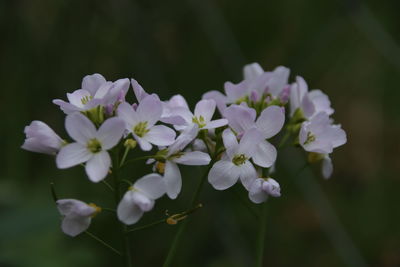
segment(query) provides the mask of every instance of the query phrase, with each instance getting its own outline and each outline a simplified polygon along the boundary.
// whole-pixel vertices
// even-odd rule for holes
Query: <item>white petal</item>
[[[119,141],[124,133],[126,127],[125,123],[122,119],[114,117],[114,118],[107,119],[100,127],[96,135],[96,138],[101,142],[102,148],[103,150],[107,150],[110,149],[116,145]]]
[[[145,139],[151,143],[158,146],[167,146],[172,144],[175,140],[176,135],[175,131],[168,127],[163,125],[157,125],[152,127],[148,133],[143,137]]]
[[[215,111],[216,106],[216,102],[213,100],[211,99],[207,100],[205,99],[198,102],[195,107],[194,116],[198,117],[198,119],[201,115],[205,120],[207,122],[209,122],[212,118],[213,115]]]
[[[94,95],[98,89],[102,84],[106,82],[105,78],[100,74],[96,73],[92,75],[88,75],[83,78],[81,88],[90,92],[92,96],[93,95]]]
[[[316,111],[313,103],[307,94],[303,97],[301,104],[301,107],[303,111],[305,117],[308,118],[309,118],[314,115]]]
[[[329,179],[331,176],[333,172],[333,165],[330,157],[328,156],[330,155],[326,155],[322,162],[322,174],[325,179]]]
[[[151,210],[152,209],[153,209],[155,202],[154,200],[149,198],[148,196],[141,192],[137,191],[135,191],[133,195],[133,199],[135,204],[143,211],[146,212]]]
[[[87,230],[89,226],[91,221],[91,217],[76,217],[68,218],[70,217],[65,217],[62,222],[62,223],[61,227],[63,232],[68,235],[74,237]]]
[[[177,165],[171,161],[167,160],[166,163],[164,176],[164,180],[166,185],[166,190],[167,194],[171,199],[175,199],[180,192],[181,191],[182,183],[181,174],[179,169]]]
[[[239,105],[232,105],[224,110],[224,117],[228,119],[229,126],[230,126],[238,133],[242,133],[247,130],[254,126],[254,122],[256,117],[256,111],[253,109],[245,106]]]
[[[84,145],[77,143],[71,143],[61,148],[60,152],[57,155],[56,159],[56,163],[58,168],[63,169],[78,165],[89,160],[92,156],[92,155]]]
[[[80,89],[78,90],[77,90],[72,93],[67,93],[67,95],[68,101],[73,105],[82,108],[84,107],[84,104],[82,100],[85,99],[86,101],[90,100],[91,95],[90,92]]]
[[[224,145],[227,150],[227,151],[235,149],[238,147],[238,142],[236,137],[232,131],[232,130],[228,129],[230,128],[224,130],[222,136]]]
[[[244,79],[249,80],[255,79],[256,78],[262,74],[264,73],[264,71],[262,67],[257,63],[252,63],[244,66],[243,71]]]
[[[227,97],[220,92],[218,91],[210,91],[204,94],[203,93],[202,99],[212,99],[216,101],[216,104],[220,113],[223,114],[224,111],[226,107]]]
[[[257,128],[262,131],[263,134],[265,139],[271,138],[271,137],[276,135],[282,128],[284,124],[285,119],[285,115],[284,111],[281,107],[277,106],[270,106],[265,109],[262,112],[256,122]]]
[[[263,135],[257,128],[252,128],[248,130],[247,130],[244,134],[240,141],[239,146],[238,153],[243,154],[244,154],[249,157],[253,157],[252,156],[256,151],[256,149],[260,143],[260,142],[264,140]]]
[[[59,211],[61,215],[75,217],[73,216],[89,217],[97,210],[84,202],[79,200],[73,199],[58,199],[56,203]]]
[[[138,143],[140,147],[143,151],[150,151],[152,148],[152,146],[146,139],[138,137],[139,136],[134,135],[134,137]]]
[[[159,174],[153,173],[145,176],[141,178],[135,182],[134,187],[144,194],[150,198],[155,199],[157,199],[161,197],[166,191],[166,187],[164,181],[164,179]]]
[[[269,92],[273,97],[277,97],[286,84],[287,84],[290,71],[288,68],[281,66],[277,66],[272,73],[270,80],[268,82]]]
[[[111,165],[111,160],[109,154],[105,151],[101,151],[93,156],[86,164],[85,169],[88,176],[91,181],[96,183],[102,180],[107,176],[109,169]]]
[[[178,137],[172,145],[168,148],[168,152],[167,156],[169,156],[183,150],[185,147],[195,139],[197,135],[199,130],[197,124],[193,124],[189,126],[178,136]]]
[[[97,131],[94,125],[87,117],[80,113],[75,113],[71,114],[66,117],[65,126],[68,133],[73,139],[79,143],[87,145],[86,144],[89,139],[90,139],[94,138]]]
[[[248,191],[255,180],[258,176],[256,171],[252,163],[248,161],[245,162],[245,163],[239,166],[239,172],[240,179],[244,187],[245,187]]]
[[[239,177],[239,172],[237,166],[235,165],[230,161],[220,160],[213,165],[208,175],[208,180],[209,182],[215,189],[220,190],[224,190],[234,185],[237,181]]]
[[[259,203],[265,202],[267,199],[267,195],[262,189],[262,185],[264,181],[263,179],[259,178],[255,180],[251,186],[249,192],[249,197],[251,201],[258,204]]]
[[[131,190],[127,191],[124,196],[120,202],[117,208],[117,215],[119,220],[125,224],[130,225],[136,223],[142,216],[144,212],[134,203],[134,192]]]
[[[125,121],[127,129],[130,131],[132,131],[132,127],[138,123],[140,122],[138,117],[132,106],[125,102],[124,103],[119,104],[117,114],[118,112],[118,117],[124,121]]]
[[[271,167],[274,163],[276,161],[277,153],[276,149],[273,145],[266,141],[261,141],[263,142],[260,142],[256,149],[256,151],[252,158],[255,164],[262,167],[267,168]]]
[[[210,156],[206,153],[198,151],[194,151],[192,152],[183,152],[185,153],[181,156],[177,158],[174,158],[173,161],[179,164],[195,166],[196,165],[208,165],[211,160]]]
[[[140,102],[146,97],[150,94],[146,93],[142,86],[134,79],[131,79],[131,83],[134,91],[134,93],[139,103]]]
[[[213,129],[217,128],[222,127],[228,124],[228,120],[224,119],[217,119],[219,120],[214,120],[207,123],[205,127],[202,128],[204,129]]]
[[[140,121],[143,122],[147,122],[147,127],[149,128],[153,126],[161,117],[162,113],[162,106],[161,102],[157,97],[153,95],[149,95],[144,98],[140,103],[136,111]]]

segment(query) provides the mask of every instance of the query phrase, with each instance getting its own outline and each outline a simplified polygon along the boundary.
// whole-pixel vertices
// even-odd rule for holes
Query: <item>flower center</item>
[[[205,120],[203,116],[198,116],[200,117],[194,117],[192,118],[192,122],[197,124],[199,127],[200,128],[204,128],[202,127],[206,126],[206,124]]]
[[[244,164],[247,160],[248,158],[243,154],[239,154],[241,155],[235,155],[232,160],[233,163],[238,166]]]
[[[91,96],[85,96],[81,98],[81,103],[84,105],[88,103],[93,97]]]
[[[93,153],[97,153],[101,151],[102,149],[102,147],[100,141],[99,141],[95,138],[88,141],[87,146],[88,150],[92,152]]]
[[[310,132],[307,133],[307,138],[305,142],[304,141],[304,145],[310,144],[311,143],[315,141],[316,139],[316,137]]]
[[[158,173],[163,174],[165,173],[165,163],[163,162],[157,161],[157,162],[155,166],[155,167],[158,172]]]
[[[101,207],[100,207],[93,203],[89,203],[88,206],[93,207],[95,210],[91,216],[92,218],[96,216],[96,215],[102,211]]]
[[[147,133],[150,131],[147,129],[147,121],[145,122],[141,122],[134,126],[133,131],[138,137],[142,137]]]

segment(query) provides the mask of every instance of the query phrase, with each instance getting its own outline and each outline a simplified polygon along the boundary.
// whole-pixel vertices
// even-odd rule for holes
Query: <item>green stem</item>
[[[263,259],[265,242],[266,222],[267,203],[265,201],[262,205],[260,213],[260,218],[257,243],[257,247],[256,266],[258,267],[262,267],[263,265]]]
[[[159,220],[149,224],[137,227],[133,229],[127,231],[126,234],[131,234],[129,233],[135,232],[141,230],[142,230],[153,227],[154,226],[164,223],[166,223],[166,219],[162,219],[160,220]]]
[[[124,163],[120,165],[120,168],[122,168],[126,166],[130,163],[141,160],[150,159],[155,158],[155,156],[142,156],[144,157],[140,157],[129,160],[124,162]]]
[[[90,237],[103,245],[108,248],[112,251],[120,256],[122,256],[121,252],[116,249],[101,239],[95,235],[87,231],[84,232]]]
[[[123,156],[120,163],[119,167],[123,166],[127,156],[129,152],[130,148],[129,146],[126,146],[125,149]]]
[[[279,143],[277,148],[279,149],[283,148],[283,147],[287,141],[291,134],[291,132],[290,131],[286,129],[286,133],[285,134]]]
[[[112,172],[114,183],[114,194],[116,205],[118,205],[121,198],[120,185],[120,180],[118,174],[120,167],[121,169],[119,162],[119,154],[117,150],[114,156],[113,154],[113,167]],[[131,252],[132,252],[131,246],[129,238],[126,234],[127,230],[128,232],[127,226],[122,223],[121,224],[121,234],[123,241],[124,252],[123,254],[125,261],[126,266],[128,267],[132,267],[133,265]]]
[[[188,220],[185,220],[178,226],[178,230],[174,238],[170,248],[167,255],[166,259],[163,265],[163,267],[167,267],[171,266],[172,262],[173,259],[176,253],[177,248],[179,244],[183,234],[187,226]],[[200,181],[192,198],[190,207],[192,207],[198,202],[202,188],[204,184],[210,170],[214,162],[212,159],[209,166]]]
[[[104,180],[102,180],[102,183],[112,192],[114,192],[114,188],[107,182]]]

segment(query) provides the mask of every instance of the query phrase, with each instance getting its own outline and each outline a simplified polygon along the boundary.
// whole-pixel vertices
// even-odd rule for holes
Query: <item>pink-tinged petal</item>
[[[110,89],[113,83],[110,81],[103,83],[98,89],[94,95],[93,98],[96,99],[102,99],[106,97],[106,95],[108,95],[110,91]]]
[[[225,110],[227,101],[227,97],[220,92],[218,91],[210,91],[204,94],[203,93],[202,99],[213,99],[216,103],[218,109],[221,114],[223,114],[224,110]]]
[[[238,179],[240,174],[237,166],[235,165],[230,161],[220,160],[213,165],[208,175],[208,180],[211,185],[217,190],[224,190],[232,186],[236,183]]]
[[[171,108],[181,107],[184,108],[189,109],[187,102],[183,96],[178,94],[179,95],[175,95],[172,97],[170,99],[167,103],[167,105]]]
[[[282,66],[278,66],[272,73],[272,74],[268,82],[268,88],[269,88],[268,92],[274,97],[278,97],[282,89],[287,85],[290,72],[291,71],[287,68]]]
[[[125,102],[123,103],[121,103],[118,107],[117,114],[119,118],[123,120],[126,124],[127,129],[130,131],[132,131],[132,127],[133,127],[138,123],[140,122],[137,114],[133,108],[132,106]]]
[[[103,150],[108,150],[115,146],[120,140],[124,133],[126,127],[125,123],[122,119],[114,117],[114,118],[107,119],[100,127],[96,135],[96,138],[100,141]]]
[[[329,139],[331,142],[334,148],[335,148],[344,144],[347,142],[347,137],[345,131],[342,129],[341,129],[339,125],[333,125],[332,124],[331,129],[329,132]]]
[[[56,164],[59,169],[63,169],[72,167],[87,161],[92,157],[92,155],[86,147],[87,146],[77,143],[73,143],[67,145],[63,147],[57,155],[56,158]]]
[[[153,199],[157,199],[161,197],[166,191],[166,186],[164,180],[159,174],[153,173],[145,176],[141,178],[135,182],[134,187],[149,198]]]
[[[135,96],[139,103],[147,96],[150,94],[146,93],[142,86],[134,79],[131,79],[131,82]]]
[[[193,125],[188,126],[178,137],[172,145],[168,148],[168,152],[167,156],[169,156],[176,153],[177,152],[181,151],[196,138],[197,135],[199,130],[197,125],[195,124],[191,124]]]
[[[168,127],[163,125],[157,125],[152,127],[148,133],[142,138],[146,139],[149,142],[155,145],[160,146],[167,146],[172,144],[175,140],[176,135],[175,131]]]
[[[61,215],[66,216],[70,216],[74,217],[78,216],[85,217],[90,217],[96,210],[94,207],[90,206],[84,202],[74,199],[58,199],[56,203],[59,211]]]
[[[264,192],[273,197],[280,197],[281,195],[281,191],[279,183],[275,180],[271,178],[269,178],[262,184],[262,188]]]
[[[239,99],[245,96],[251,92],[248,91],[246,79],[243,81],[237,84],[234,84],[230,82],[225,82],[224,87],[227,97],[227,102],[229,103],[233,103],[237,101]]]
[[[181,174],[179,169],[177,165],[167,159],[165,167],[164,179],[166,187],[166,192],[169,198],[174,199],[177,197],[181,190],[182,184]]]
[[[79,143],[86,145],[87,141],[95,137],[97,131],[94,125],[87,117],[80,113],[75,113],[71,114],[66,117],[65,126],[68,133],[73,139]]]
[[[82,89],[78,89],[80,90],[77,90],[72,93],[67,93],[67,97],[70,103],[71,104],[78,107],[83,108],[85,104],[84,104],[83,100],[84,101],[88,102],[90,100],[91,96],[90,92],[87,91]]]
[[[69,103],[59,99],[56,99],[52,101],[52,102],[60,107],[60,108],[65,114],[69,114],[80,111],[83,109],[78,107],[77,107]]]
[[[237,140],[236,137],[232,131],[229,128],[224,130],[222,136],[224,145],[229,158],[232,159],[234,155],[237,151],[239,145]]]
[[[219,120],[214,120],[207,123],[207,125],[202,129],[213,129],[225,126],[228,124],[228,120],[224,119],[217,119]]]
[[[211,160],[210,156],[206,153],[198,151],[195,151],[191,152],[184,152],[184,154],[179,157],[173,159],[174,162],[180,164],[184,165],[197,166],[208,165]]]
[[[29,125],[25,127],[24,131],[26,135],[26,139],[23,144],[21,148],[30,151],[48,154],[53,155],[59,151],[63,144],[62,140],[48,125],[43,122],[39,121],[32,121]]]
[[[248,130],[244,133],[244,134],[240,141],[238,151],[239,154],[244,154],[249,157],[252,157],[260,143],[264,140],[263,134],[256,128],[252,128]]]
[[[143,122],[147,122],[147,127],[151,127],[161,118],[162,112],[162,106],[161,102],[157,97],[153,95],[149,95],[144,98],[140,103],[136,111],[140,121]]]
[[[253,109],[245,106],[239,105],[232,105],[224,110],[224,117],[229,120],[228,121],[229,125],[230,126],[238,133],[242,133],[247,130],[254,126],[255,122],[254,123],[256,116],[256,111]]]
[[[255,153],[252,158],[254,163],[259,166],[261,167],[268,168],[272,166],[276,160],[277,155],[277,151],[273,145],[266,141],[262,141],[258,146]]]
[[[129,88],[130,83],[129,79],[125,78],[124,79],[120,79],[114,82],[113,83],[109,91],[108,102],[109,103],[113,103],[117,101],[124,101]]]
[[[111,159],[107,151],[101,151],[101,152],[94,154],[94,156],[87,162],[85,167],[86,173],[91,181],[96,183],[99,182],[104,179],[107,175],[109,171],[111,164]]]
[[[290,107],[291,115],[293,115],[296,109],[301,107],[302,100],[304,96],[308,91],[308,87],[306,81],[300,76],[296,76],[296,82],[291,85],[290,94]]]
[[[257,178],[258,176],[256,170],[251,162],[247,161],[244,164],[240,165],[238,169],[239,171],[239,176],[242,183],[246,190],[249,190],[251,186]]]
[[[257,63],[252,63],[244,66],[243,71],[244,79],[248,80],[252,80],[263,74],[264,72],[263,68]]]
[[[250,187],[249,194],[249,199],[253,202],[257,204],[264,202],[267,200],[268,196],[262,189],[262,185],[264,181],[263,179],[259,178],[257,179],[256,179]]]
[[[182,117],[178,115],[173,115],[169,116],[166,116],[161,118],[160,121],[162,121],[164,123],[174,125],[182,125],[186,124],[186,120]]]
[[[74,237],[85,231],[89,228],[91,220],[91,217],[65,217],[62,222],[61,228],[64,233],[72,237]]]
[[[147,196],[141,192],[136,191],[133,195],[133,199],[135,204],[140,207],[140,209],[144,211],[145,212],[149,211],[154,208],[155,201]]]
[[[216,103],[214,100],[210,99],[211,100],[202,100],[197,103],[195,109],[194,114],[198,119],[201,115],[207,123],[208,122],[212,119],[216,107]]]
[[[306,118],[310,118],[311,116],[315,114],[316,110],[315,111],[315,107],[313,103],[309,97],[307,93],[303,98],[302,101],[301,106],[303,113]]]
[[[326,155],[323,160],[322,163],[322,174],[325,179],[329,179],[331,176],[333,172],[333,166],[331,158],[330,159],[329,155]]]
[[[334,113],[334,111],[331,107],[331,104],[329,99],[327,95],[325,94],[320,90],[313,90],[308,93],[308,96],[311,102],[314,104],[315,110],[316,113],[320,112],[324,112],[330,115]]]
[[[140,147],[143,151],[150,151],[152,149],[152,145],[145,139],[137,136],[135,135],[133,135],[136,140],[138,143]]]
[[[96,73],[92,75],[88,75],[83,78],[81,88],[89,92],[93,96],[101,85],[106,82],[106,79],[100,74]]]
[[[276,135],[282,128],[284,124],[285,118],[284,110],[281,107],[277,106],[270,106],[263,110],[256,122],[257,127],[263,134],[264,138],[268,139],[269,138]]]
[[[122,222],[127,225],[130,225],[136,223],[142,216],[144,212],[140,208],[140,207],[135,204],[134,199],[134,193],[132,190],[128,190],[130,191],[127,191],[117,207],[117,213],[118,219]]]

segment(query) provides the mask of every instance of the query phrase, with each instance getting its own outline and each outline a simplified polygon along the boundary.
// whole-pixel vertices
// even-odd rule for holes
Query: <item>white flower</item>
[[[322,154],[327,154],[332,153],[333,149],[346,143],[346,135],[345,131],[341,129],[340,125],[334,125],[328,115],[324,112],[320,112],[314,116],[308,121],[302,123],[299,136],[299,140],[300,144],[306,151],[310,152],[314,152]]]
[[[92,75],[88,75],[83,78],[81,88],[71,93],[67,93],[68,102],[58,99],[53,100],[53,103],[59,106],[67,115],[75,112],[86,111],[94,108],[100,105],[105,107],[112,106],[118,101],[123,101],[128,90],[129,86],[129,79],[121,79],[114,82],[108,81],[101,75],[96,73]]]
[[[290,106],[291,116],[299,108],[303,111],[303,115],[307,118],[310,118],[317,113],[324,112],[328,115],[334,114],[334,110],[331,108],[331,104],[328,96],[321,91],[317,89],[311,90],[309,93],[307,83],[302,77],[298,76],[296,78],[296,82],[291,85],[290,92]]]
[[[215,189],[220,190],[224,190],[232,186],[240,179],[245,188],[249,190],[250,186],[257,177],[256,171],[253,165],[249,160],[255,155],[257,147],[263,139],[263,136],[261,132],[255,128],[252,128],[245,132],[239,143],[238,144],[236,137],[229,128],[223,131],[223,140],[226,151],[226,155],[219,161],[213,165],[208,175],[208,180]]]
[[[125,194],[119,204],[117,210],[117,215],[119,220],[125,224],[130,225],[135,223],[142,217],[143,213],[151,210],[154,206],[155,200],[161,197],[165,192],[165,184],[161,176],[158,174],[153,173],[145,176],[135,182],[135,183]]]
[[[132,106],[127,103],[121,103],[118,108],[118,117],[125,121],[127,130],[132,133],[133,137],[137,140],[142,150],[147,151],[151,150],[152,144],[160,146],[164,146],[172,144],[174,142],[176,134],[174,130],[163,125],[154,125],[161,119],[162,109],[161,101],[155,95],[148,95],[140,102],[136,110]]]
[[[101,208],[93,204],[87,204],[79,200],[71,199],[61,199],[56,202],[58,210],[62,216],[64,216],[61,227],[63,232],[68,235],[74,237],[83,232],[87,230],[91,222],[91,220],[95,215],[101,211]]]
[[[54,155],[60,150],[64,142],[48,125],[41,121],[32,121],[30,125],[25,127],[24,131],[26,135],[26,138],[21,148],[29,151],[47,154]]]
[[[67,116],[65,124],[67,132],[76,142],[66,145],[61,149],[56,158],[57,168],[64,169],[86,162],[85,170],[89,178],[92,182],[98,182],[104,179],[107,175],[111,164],[111,160],[108,152],[107,151],[115,146],[121,138],[125,129],[125,124],[120,118],[111,118],[106,120],[97,131],[93,123],[86,117],[80,113],[74,113]]]
[[[261,203],[266,201],[268,197],[269,196],[276,197],[280,197],[281,193],[280,192],[280,187],[279,183],[275,180],[271,178],[257,178],[253,183],[250,188],[249,193],[249,197],[252,202],[257,203]]]
[[[282,129],[285,118],[284,110],[278,106],[270,106],[263,110],[256,121],[256,111],[253,109],[243,105],[232,105],[224,110],[224,116],[228,119],[230,127],[237,133],[239,137],[243,135],[246,130],[253,128],[257,128],[263,135],[264,139],[268,139],[274,136]],[[253,155],[253,160],[256,165],[267,168],[273,165],[277,156],[277,152],[274,146],[266,140],[264,140],[255,148],[255,152]]]

